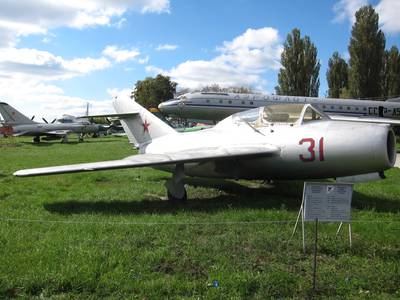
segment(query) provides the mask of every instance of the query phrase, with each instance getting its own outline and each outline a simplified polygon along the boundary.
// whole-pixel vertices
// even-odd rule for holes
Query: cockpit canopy
[[[271,105],[257,108],[242,112],[237,113],[232,116],[232,119],[237,122],[245,122],[257,127],[267,126],[267,125],[276,123],[283,124],[292,124],[296,123],[301,124],[306,122],[319,120],[324,119],[329,119],[329,117],[315,109],[312,105],[308,104],[278,104],[276,105]]]

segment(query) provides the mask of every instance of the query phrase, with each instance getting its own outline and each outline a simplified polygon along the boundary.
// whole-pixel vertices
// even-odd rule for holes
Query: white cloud
[[[69,60],[46,51],[40,51],[35,49],[23,48],[19,49],[15,48],[4,48],[0,50],[0,99],[9,103],[26,114],[49,118],[53,118],[64,113],[75,114],[82,114],[84,105],[89,101],[93,100],[65,95],[64,91],[51,81],[61,80],[86,75],[92,72],[110,67],[111,63],[105,57],[95,58],[75,58]],[[101,103],[94,105],[96,113],[102,113],[100,110],[106,107],[103,100]],[[108,111],[113,111],[110,107]]]
[[[380,25],[385,32],[390,33],[400,33],[400,20],[399,16],[400,10],[400,0],[380,0],[375,9],[379,15],[379,19]],[[355,21],[355,14],[358,9],[363,6],[368,4],[371,1],[365,0],[341,0],[334,5],[333,9],[335,13],[334,22],[338,22],[340,23],[349,20],[352,25]]]
[[[158,51],[166,50],[169,51],[176,50],[178,47],[178,45],[170,44],[161,44],[155,49]]]
[[[107,56],[112,58],[113,59],[118,63],[123,62],[130,60],[136,59],[140,54],[140,53],[139,49],[133,48],[130,50],[121,49],[114,45],[110,45],[105,48],[102,53]]]
[[[355,22],[355,12],[361,7],[368,4],[368,0],[341,0],[335,4],[333,8],[333,9],[335,13],[334,21],[340,23],[349,20],[353,23]]]
[[[108,91],[107,92],[110,96],[110,97],[114,99],[116,97],[121,98],[130,97],[132,90],[133,89],[124,88],[126,89],[111,88],[106,90]]]
[[[280,38],[277,29],[268,27],[257,29],[248,29],[246,32],[230,41],[223,42],[223,46],[217,48],[219,55],[210,60],[191,60],[184,62],[169,70],[163,70],[155,66],[147,66],[146,71],[152,73],[161,73],[169,76],[178,83],[180,88],[195,88],[216,83],[223,87],[234,86],[252,86],[258,88],[263,88],[266,83],[262,76],[267,70],[277,70],[280,66],[280,56],[283,48],[280,42]]]
[[[0,80],[0,94],[2,99],[19,110],[26,115],[30,117],[34,115],[36,116],[35,120],[40,121],[42,116],[50,120],[63,114],[80,115],[84,114],[87,101],[91,104],[90,114],[99,114],[108,113],[113,111],[112,105],[110,99],[99,101],[92,99],[87,99],[79,97],[74,97],[66,95],[62,89],[52,84],[44,83],[34,78],[14,78],[10,79]]]
[[[126,18],[122,18],[115,23],[112,25],[119,29],[120,29],[124,26],[123,25],[127,20]]]
[[[124,21],[124,18],[113,23],[113,19],[121,17],[126,11],[131,10],[137,11],[141,13],[168,13],[170,8],[169,0],[83,0],[71,0],[67,1],[51,0],[29,0],[25,1],[0,1],[0,47],[14,46],[18,40],[18,37],[33,34],[45,34],[51,29],[58,27],[69,27],[81,29],[90,26],[100,26],[116,24],[120,26]]]
[[[26,48],[4,48],[0,50],[0,75],[5,78],[34,78],[46,81],[61,79],[65,79],[90,73],[92,72],[110,67],[111,63],[105,58],[92,58],[88,57],[84,58],[77,58],[70,60],[66,60],[49,52]]]
[[[383,0],[376,6],[376,10],[379,14],[380,22],[384,31],[390,33],[400,33],[400,0]]]
[[[147,64],[150,58],[149,55],[146,55],[145,57],[138,59],[138,62],[141,64]]]
[[[70,0],[66,1],[48,0],[8,1],[0,1],[0,99],[14,105],[28,115],[42,116],[49,118],[66,113],[75,115],[83,113],[87,101],[94,103],[94,100],[68,96],[61,88],[56,85],[55,81],[86,75],[92,72],[108,68],[112,65],[110,59],[103,57],[76,57],[69,60],[46,51],[15,47],[21,37],[36,34],[43,35],[42,43],[49,43],[54,36],[50,30],[59,27],[67,27],[80,29],[96,26],[113,26],[120,28],[126,20],[123,16],[128,10],[136,11],[140,13],[169,13],[169,0]],[[104,52],[116,62],[126,61],[132,59],[139,59],[139,63],[148,63],[148,57],[139,58],[140,52],[136,49],[123,50],[115,46]],[[111,101],[97,101],[92,106],[92,113],[112,112]]]

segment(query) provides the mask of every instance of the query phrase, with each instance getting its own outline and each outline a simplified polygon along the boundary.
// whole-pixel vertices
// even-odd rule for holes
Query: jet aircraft
[[[166,182],[168,198],[173,201],[187,200],[187,194],[184,184],[184,176],[190,176],[241,179],[307,179],[330,178],[372,173],[380,173],[396,164],[395,136],[389,125],[383,124],[360,123],[334,120],[309,104],[277,105],[257,108],[235,114],[225,119],[212,128],[194,132],[179,133],[131,99],[116,99],[113,104],[122,124],[130,142],[139,148],[139,154],[116,160],[21,170],[15,172],[14,176],[32,176],[125,168],[150,167],[171,172],[173,177]]]
[[[0,129],[0,134],[7,136],[33,136],[33,142],[38,143],[40,142],[40,137],[44,135],[46,139],[55,139],[62,138],[63,143],[68,141],[68,133],[74,133],[78,134],[79,140],[83,141],[83,134],[90,133],[96,133],[108,130],[109,126],[105,126],[100,124],[92,124],[86,121],[84,122],[54,122],[49,123],[44,119],[45,123],[38,123],[27,117],[8,104],[0,101],[0,114],[4,117],[3,125]]]
[[[174,99],[163,102],[159,105],[159,110],[164,114],[189,119],[199,119],[215,121],[221,120],[237,112],[243,111],[252,108],[274,104],[282,104],[291,103],[296,104],[303,103],[307,103],[311,104],[320,111],[324,112],[335,119],[365,122],[379,122],[400,125],[400,106],[399,99],[391,99],[387,101],[378,101],[347,99],[341,99],[310,97],[286,96],[259,94],[216,93],[214,92],[196,92],[184,94]]]

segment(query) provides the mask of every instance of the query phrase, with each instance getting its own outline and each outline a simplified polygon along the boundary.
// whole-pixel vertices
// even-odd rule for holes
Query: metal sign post
[[[313,270],[313,290],[315,293],[316,287],[316,279],[317,261],[317,251],[318,233],[318,219],[315,219],[315,236],[314,249],[314,253]]]
[[[302,222],[302,232],[303,252],[305,253],[306,249],[305,242],[305,236],[304,223],[308,221],[315,221],[315,238],[314,249],[313,272],[313,292],[316,288],[317,253],[318,231],[318,221],[338,222],[337,221],[341,222],[337,231],[336,235],[338,235],[344,221],[349,223],[349,234],[350,248],[352,244],[351,235],[351,204],[353,188],[353,184],[343,183],[331,183],[309,182],[304,182],[303,198],[292,234],[292,238],[295,233],[301,216]]]

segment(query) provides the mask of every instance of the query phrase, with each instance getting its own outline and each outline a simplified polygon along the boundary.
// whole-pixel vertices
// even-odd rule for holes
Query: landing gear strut
[[[165,185],[167,189],[167,192],[168,200],[172,202],[180,202],[182,203],[186,202],[187,198],[187,193],[183,183],[184,171],[184,165],[182,164],[177,164],[175,170],[171,179],[167,181]]]
[[[68,136],[69,135],[65,134],[62,139],[61,142],[62,143],[68,143]]]

